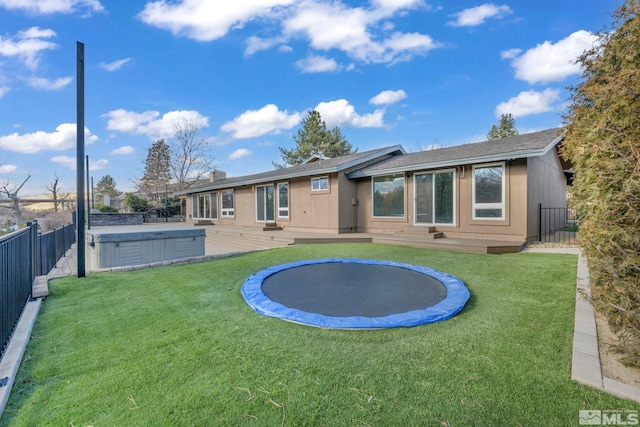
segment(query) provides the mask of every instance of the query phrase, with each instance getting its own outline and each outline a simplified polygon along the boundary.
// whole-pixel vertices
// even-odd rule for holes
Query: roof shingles
[[[404,151],[401,146],[397,145],[396,146],[388,147],[351,154],[334,158],[321,159],[311,162],[301,164],[286,168],[277,169],[265,172],[237,177],[232,177],[207,183],[192,187],[176,194],[189,194],[211,190],[229,188],[253,184],[275,180],[282,180],[297,177],[336,172],[351,168],[359,164],[368,164],[374,159],[378,157],[384,157],[390,154],[403,154]]]
[[[527,157],[544,154],[550,148],[561,140],[559,128],[536,132],[495,140],[467,144],[406,154],[402,156],[398,156],[368,167],[360,169],[350,174],[349,178],[353,178],[376,175],[381,173],[435,167],[446,167],[480,161],[497,161]]]

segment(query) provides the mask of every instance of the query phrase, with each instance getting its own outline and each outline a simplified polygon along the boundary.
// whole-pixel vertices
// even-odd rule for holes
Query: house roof
[[[360,169],[348,174],[348,178],[355,178],[417,170],[441,168],[474,163],[483,163],[523,158],[540,156],[545,154],[562,140],[561,127],[547,130],[519,135],[500,139],[448,147],[396,156],[376,164]]]
[[[405,154],[405,150],[399,145],[398,145],[362,152],[355,153],[334,158],[318,158],[313,161],[286,168],[277,169],[261,173],[236,177],[232,177],[215,181],[200,185],[190,187],[189,189],[174,193],[177,195],[182,195],[196,193],[205,191],[229,188],[262,183],[278,180],[283,180],[300,177],[332,173],[343,171],[375,160],[387,155],[392,155]]]

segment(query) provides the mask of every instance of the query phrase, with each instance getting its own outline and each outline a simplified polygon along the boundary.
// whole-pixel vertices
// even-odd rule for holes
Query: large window
[[[473,167],[473,219],[503,220],[505,217],[505,168],[504,163],[500,163]]]
[[[415,223],[432,225],[439,224],[454,224],[454,199],[455,191],[454,180],[455,174],[453,170],[447,171],[423,173],[415,173]]]
[[[389,176],[373,177],[372,183],[373,201],[373,217],[404,217],[404,209],[405,203],[404,199],[405,187],[405,180],[404,175],[393,175]]]
[[[329,179],[327,176],[323,177],[312,178],[311,182],[312,186],[312,191],[321,191],[328,190],[329,188]]]
[[[208,193],[204,194],[198,194],[192,196],[192,217],[198,219],[218,219],[217,198],[217,193]]]
[[[280,183],[277,185],[278,191],[278,218],[289,218],[289,183]]]
[[[221,192],[222,206],[221,213],[222,217],[232,217],[235,215],[234,208],[234,190],[225,190]]]

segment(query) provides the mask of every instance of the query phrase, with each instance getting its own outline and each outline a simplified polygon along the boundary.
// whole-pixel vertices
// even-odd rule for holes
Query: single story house
[[[408,153],[399,145],[332,158],[316,156],[299,165],[246,176],[223,178],[217,175],[209,182],[178,193],[187,197],[187,221],[191,222],[330,233],[385,232],[441,232],[446,237],[520,241],[531,242],[537,237],[537,208],[539,204],[550,207],[565,207],[569,168],[561,159],[558,152],[562,140],[561,129],[551,129],[500,139],[412,153]]]

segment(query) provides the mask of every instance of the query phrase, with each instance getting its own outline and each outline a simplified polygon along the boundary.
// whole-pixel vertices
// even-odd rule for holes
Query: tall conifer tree
[[[302,126],[293,138],[296,145],[293,149],[287,149],[279,147],[280,154],[284,162],[283,166],[274,162],[274,166],[278,168],[300,164],[313,155],[322,155],[331,158],[353,153],[357,152],[342,134],[338,126],[328,131],[325,123],[322,119],[320,113],[315,110],[310,110],[308,116],[302,122]]]

